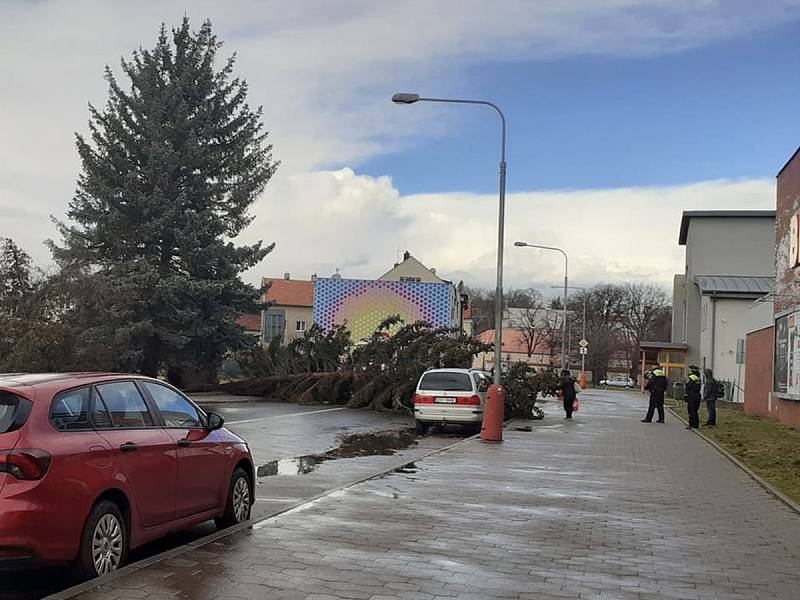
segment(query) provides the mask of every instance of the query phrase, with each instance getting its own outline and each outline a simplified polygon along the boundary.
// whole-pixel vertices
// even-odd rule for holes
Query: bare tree
[[[525,296],[528,306],[514,308],[511,314],[511,328],[519,331],[525,343],[528,359],[533,355],[535,349],[541,346],[547,336],[548,322],[548,311],[541,293],[535,290],[528,290]]]
[[[584,297],[586,301],[586,336],[590,343],[586,360],[587,368],[592,371],[595,380],[605,378],[611,361],[620,354],[620,350],[625,349],[623,344],[624,290],[622,286],[608,284],[596,286],[590,290],[579,292],[572,297],[573,307],[583,304]]]
[[[669,337],[669,326],[671,319],[671,309],[666,291],[661,287],[651,283],[629,283],[624,286],[623,308],[624,312],[623,327],[631,365],[631,376],[635,378],[639,372],[640,364],[640,343],[647,340],[654,341],[667,341]]]

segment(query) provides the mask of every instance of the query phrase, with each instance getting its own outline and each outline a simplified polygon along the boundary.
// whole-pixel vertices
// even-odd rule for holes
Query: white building
[[[684,211],[681,223],[679,244],[686,247],[685,273],[674,276],[672,342],[687,344],[687,363],[712,369],[716,378],[733,382],[743,390],[745,373],[743,350],[747,332],[771,324],[770,306],[755,301],[771,292],[774,284],[774,253],[775,211]]]

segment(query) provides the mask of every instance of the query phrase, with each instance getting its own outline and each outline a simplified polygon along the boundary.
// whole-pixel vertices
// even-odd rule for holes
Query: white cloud
[[[289,270],[295,278],[308,278],[313,272],[326,277],[339,267],[344,277],[377,277],[393,265],[398,248],[409,251],[442,276],[493,289],[496,258],[497,196],[462,193],[448,193],[401,196],[388,178],[373,178],[345,169],[293,176],[273,187],[266,195],[251,234],[275,239],[278,247],[250,277],[261,275],[279,276]],[[774,209],[775,189],[773,180],[745,180],[741,181],[711,181],[679,186],[518,193],[508,194],[505,243],[506,287],[546,287],[563,282],[564,264],[560,253],[512,247],[515,240],[564,248],[570,257],[570,284],[589,286],[599,282],[646,280],[670,287],[673,274],[683,271],[683,248],[677,245],[681,211],[703,209]]]
[[[251,104],[263,104],[276,155],[284,164],[256,209],[257,225],[250,233],[283,244],[263,268],[278,272],[295,263],[309,271],[339,264],[368,265],[374,256],[394,256],[399,231],[405,244],[420,249],[443,242],[440,232],[427,242],[416,238],[416,230],[428,231],[431,218],[412,208],[419,203],[457,203],[456,197],[413,198],[392,204],[390,181],[347,176],[337,182],[315,170],[339,168],[446,131],[458,121],[459,113],[427,106],[411,111],[398,110],[387,101],[392,92],[405,89],[451,94],[469,93],[468,68],[498,60],[551,60],[566,56],[599,54],[641,56],[673,52],[758,32],[797,17],[797,0],[754,4],[748,1],[644,0],[541,0],[537,1],[427,0],[304,2],[243,0],[226,2],[61,0],[0,2],[0,79],[5,83],[0,105],[0,235],[12,235],[42,263],[48,259],[42,240],[55,234],[47,215],[64,216],[79,167],[74,147],[74,131],[86,131],[87,100],[102,106],[106,92],[101,70],[108,63],[118,72],[119,58],[140,45],[152,46],[160,21],[172,25],[187,13],[196,25],[209,16],[226,45],[222,53],[239,52],[238,72],[249,80]],[[475,245],[467,234],[481,228],[466,217],[457,246],[433,256],[443,270],[458,256],[492,252],[492,246]],[[362,207],[366,222],[315,204],[317,197]],[[320,249],[315,240],[304,238],[308,222],[315,222],[327,214],[325,240],[332,244]],[[626,252],[604,268],[621,274],[638,262]],[[495,218],[477,206],[485,201],[471,198],[469,214],[482,214],[488,228]],[[294,220],[281,222],[289,229],[273,230],[277,214],[293,215]],[[313,248],[323,254],[296,262]],[[543,222],[537,212],[530,213],[532,227]],[[297,198],[297,207],[284,204],[285,197]],[[387,195],[384,201],[357,194]],[[362,223],[368,230],[344,229]],[[562,230],[574,231],[574,225],[564,224]],[[284,239],[291,232],[297,243]]]

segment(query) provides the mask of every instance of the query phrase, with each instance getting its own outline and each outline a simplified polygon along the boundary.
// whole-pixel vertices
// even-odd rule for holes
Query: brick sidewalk
[[[667,425],[638,423],[645,409],[641,395],[600,392],[586,394],[576,421],[567,423],[554,413],[533,426],[533,433],[509,431],[502,446],[470,441],[420,462],[417,472],[395,474],[358,485],[262,524],[255,530],[230,536],[203,548],[115,580],[81,596],[82,600],[115,598],[331,599],[524,598],[638,599],[793,600],[800,596],[800,517],[763,490],[745,474],[669,415]]]

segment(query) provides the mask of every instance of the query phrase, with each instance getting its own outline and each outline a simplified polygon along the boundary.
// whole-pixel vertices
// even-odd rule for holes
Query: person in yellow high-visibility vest
[[[699,428],[699,410],[701,402],[701,378],[699,368],[693,365],[689,365],[690,374],[685,385],[685,399],[687,403],[687,407],[689,419],[689,425],[685,428],[692,429]]]
[[[655,412],[658,411],[658,423],[664,423],[665,416],[664,409],[664,397],[668,384],[665,371],[659,366],[653,370],[652,376],[646,385],[644,389],[650,392],[649,406],[646,416],[642,421],[644,423],[651,423]]]

